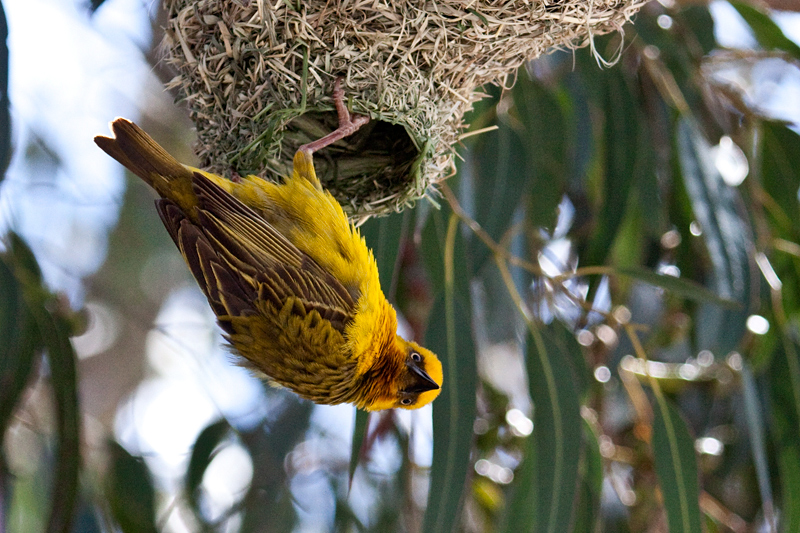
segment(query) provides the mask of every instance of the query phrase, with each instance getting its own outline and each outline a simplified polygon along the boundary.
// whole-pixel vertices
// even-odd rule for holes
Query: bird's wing
[[[197,212],[197,224],[192,223],[176,204],[169,200],[158,200],[158,211],[171,236],[180,250],[218,317],[236,317],[260,313],[265,304],[271,304],[279,311],[291,296],[303,307],[297,312],[308,313],[315,310],[337,330],[343,332],[345,327],[355,316],[356,300],[337,279],[289,241],[254,211],[199,173],[194,173],[193,186],[198,199]]]

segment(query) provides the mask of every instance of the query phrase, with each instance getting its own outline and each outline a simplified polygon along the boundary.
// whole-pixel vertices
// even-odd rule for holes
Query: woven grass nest
[[[482,95],[474,89],[490,82],[500,82],[522,64],[556,47],[576,48],[590,44],[592,36],[619,30],[646,1],[642,0],[438,0],[353,0],[349,1],[247,0],[165,0],[169,21],[165,39],[166,59],[179,73],[171,82],[187,103],[198,132],[197,152],[204,168],[225,176],[255,174],[273,181],[288,173],[294,152],[302,144],[318,138],[336,128],[337,120],[331,96],[334,79],[341,76],[348,105],[353,112],[370,116],[372,120],[355,135],[317,153],[314,161],[319,177],[352,217],[394,212],[430,193],[431,186],[453,172],[454,147],[462,130],[464,114]]]

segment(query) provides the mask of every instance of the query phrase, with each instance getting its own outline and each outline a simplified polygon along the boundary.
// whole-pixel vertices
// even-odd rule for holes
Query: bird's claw
[[[367,116],[355,114],[351,115],[344,101],[344,92],[341,86],[341,78],[337,78],[334,84],[333,97],[339,121],[339,125],[337,129],[329,134],[315,141],[301,146],[298,150],[311,154],[336,142],[353,134],[370,120]]]

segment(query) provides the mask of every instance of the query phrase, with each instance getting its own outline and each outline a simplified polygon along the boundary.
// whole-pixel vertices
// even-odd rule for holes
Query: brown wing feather
[[[159,213],[173,240],[182,252],[193,274],[227,333],[233,334],[230,318],[264,312],[264,305],[271,304],[274,309],[282,309],[288,298],[295,297],[302,306],[302,315],[315,310],[337,330],[342,332],[355,315],[355,300],[340,282],[292,244],[252,210],[198,173],[194,173],[193,182],[198,201],[197,214],[198,225],[193,224],[175,203],[169,200],[158,200],[157,205]]]

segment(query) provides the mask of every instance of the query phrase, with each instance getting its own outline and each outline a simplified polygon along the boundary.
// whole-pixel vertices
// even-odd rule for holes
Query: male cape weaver
[[[251,175],[234,181],[179,163],[135,124],[119,117],[110,124],[115,137],[95,137],[98,146],[146,182],[162,197],[155,202],[159,215],[213,309],[229,343],[248,363],[304,398],[323,404],[352,403],[366,411],[399,407],[416,409],[435,400],[443,380],[441,364],[434,353],[397,335],[396,313],[381,291],[376,261],[357,230],[349,223],[340,205],[320,184],[313,166],[312,153],[349,135],[369,120],[366,116],[349,116],[338,79],[333,93],[340,124],[336,131],[299,149],[294,157],[292,175],[278,185]]]

